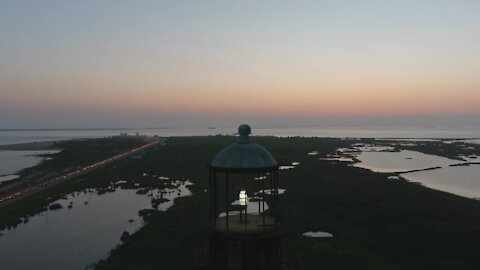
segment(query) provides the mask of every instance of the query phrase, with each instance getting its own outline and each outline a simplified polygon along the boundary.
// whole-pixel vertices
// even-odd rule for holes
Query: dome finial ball
[[[239,126],[238,130],[238,134],[243,135],[247,135],[251,134],[251,128],[250,126],[246,124],[243,124]]]

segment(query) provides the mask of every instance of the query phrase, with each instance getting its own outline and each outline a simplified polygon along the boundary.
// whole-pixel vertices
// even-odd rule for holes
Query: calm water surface
[[[356,157],[361,161],[353,166],[367,169],[378,172],[390,173],[391,172],[402,172],[425,169],[436,167],[449,166],[449,165],[459,163],[458,161],[438,156],[424,154],[420,152],[407,150],[403,150],[399,152],[362,152]]]
[[[473,164],[468,166],[464,166],[444,167],[440,169],[426,171],[422,171],[403,174],[400,175],[406,179],[413,182],[420,182],[425,186],[430,188],[444,191],[466,197],[473,198],[480,198],[480,164]]]
[[[376,172],[389,173],[401,173],[400,176],[409,181],[418,182],[429,188],[435,189],[470,198],[480,198],[480,164],[465,164],[469,162],[480,162],[480,157],[475,156],[465,157],[460,157],[466,161],[455,160],[433,155],[430,155],[415,151],[403,150],[398,152],[382,151],[368,151],[357,153],[347,153],[355,156],[360,162],[353,164],[353,166],[368,169]],[[439,167],[441,167],[436,169],[423,171],[409,172],[408,171],[425,169]],[[356,147],[356,149],[368,149],[368,147]],[[461,164],[464,163],[464,166],[450,166],[456,164]]]
[[[157,206],[159,211],[166,211],[173,206],[176,198],[193,195],[187,186],[194,185],[188,180],[171,181],[171,187],[162,189],[153,189],[145,194],[136,194],[138,189],[123,189],[119,187],[127,181],[117,181],[115,191],[99,195],[93,189],[80,192],[75,192],[55,202],[61,204],[64,208],[57,210],[48,210],[30,218],[28,222],[20,225],[16,228],[2,231],[0,238],[0,269],[17,270],[38,269],[61,270],[67,269],[81,270],[107,256],[110,250],[121,243],[120,238],[124,230],[133,233],[143,225],[143,219],[137,214],[140,209],[152,209],[152,199],[161,197],[167,200]],[[71,204],[73,208],[67,208]]]
[[[124,231],[133,232],[143,225],[143,221],[138,215],[138,210],[151,208],[151,198],[144,195],[137,195],[135,190],[126,190],[118,189],[114,192],[98,195],[94,192],[82,193],[57,201],[65,208],[58,210],[49,210],[30,218],[29,222],[20,225],[15,229],[3,231],[4,235],[0,237],[0,269],[11,270],[43,269],[60,270],[68,269],[80,270],[106,256],[111,249],[121,242],[120,237]],[[73,202],[73,208],[67,209],[69,202]]]
[[[357,137],[380,138],[480,138],[480,127],[460,127],[456,128],[436,127],[422,127],[418,126],[406,127],[276,127],[270,128],[253,126],[254,135],[293,136],[322,137]],[[78,138],[94,138],[119,135],[121,133],[135,134],[137,132],[142,134],[163,136],[167,137],[172,136],[197,136],[216,135],[220,134],[225,135],[230,135],[237,132],[237,126],[230,127],[219,127],[214,129],[204,128],[163,128],[141,129],[102,129],[80,130],[0,130],[0,145],[18,143],[37,141],[41,141],[64,140]]]
[[[58,150],[24,151],[12,151],[0,150],[0,176],[3,176],[13,174],[21,170],[21,169],[33,166],[41,162],[45,158],[37,156],[43,154],[51,154],[58,153]]]

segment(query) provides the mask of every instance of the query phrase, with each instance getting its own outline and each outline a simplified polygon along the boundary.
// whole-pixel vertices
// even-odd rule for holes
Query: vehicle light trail
[[[151,137],[147,137],[146,139],[148,143],[142,146],[132,149],[102,160],[83,167],[79,167],[67,173],[60,175],[54,177],[43,181],[37,184],[32,185],[17,191],[13,192],[0,196],[0,206],[4,206],[20,199],[34,192],[52,185],[61,182],[67,181],[89,172],[95,169],[102,167],[143,150],[147,149],[160,143],[162,141]]]

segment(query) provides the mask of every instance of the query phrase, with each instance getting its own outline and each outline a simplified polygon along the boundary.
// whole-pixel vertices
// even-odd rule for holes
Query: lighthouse
[[[209,165],[210,222],[209,229],[209,268],[215,270],[274,270],[281,269],[281,238],[283,225],[280,221],[278,183],[278,164],[273,155],[261,146],[250,141],[251,127],[245,124],[239,126],[237,142],[225,147],[215,156]]]

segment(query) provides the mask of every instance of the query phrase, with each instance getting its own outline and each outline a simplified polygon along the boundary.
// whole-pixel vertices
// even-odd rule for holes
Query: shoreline
[[[476,144],[468,141],[475,140],[480,140],[480,137],[464,137],[460,138],[456,137],[404,137],[368,137],[346,136],[315,136],[295,135],[291,136],[283,135],[269,135],[253,134],[252,137],[266,137],[285,138],[292,137],[305,138],[328,139],[364,140],[389,141],[400,141],[423,142],[436,141],[440,142],[453,143],[457,142],[462,143],[467,143]],[[97,139],[101,138],[116,137],[116,135],[112,136],[83,137],[52,140],[44,141],[36,141],[36,140],[27,142],[15,143],[0,144],[0,150],[43,150],[48,149],[57,150],[48,147],[52,147],[55,143],[59,143],[69,141]],[[233,134],[217,134],[215,135],[183,135],[161,136],[159,137],[172,138],[204,137],[215,136],[233,136]],[[135,135],[129,135],[133,137]]]
[[[441,139],[421,138],[352,138],[330,137],[311,137],[299,136],[293,137],[271,136],[257,135],[259,136],[251,136],[261,139],[270,138],[283,139],[287,138],[312,139],[329,139],[341,141],[346,141],[344,140],[364,142],[369,141],[372,143],[378,143],[381,145],[391,142],[405,142],[403,141],[422,143],[440,143],[446,146],[450,144],[460,143],[463,144],[477,144],[469,142],[473,138],[461,138],[449,139],[445,138]],[[98,138],[74,138],[72,139],[45,141],[40,141],[2,145],[0,145],[0,153],[3,151],[34,151],[63,150],[61,147],[53,148],[54,145],[58,143],[93,140]],[[11,182],[15,182],[26,176],[21,173],[40,164],[45,161],[43,160],[34,165],[22,168],[12,173],[8,173],[0,175],[0,179],[5,178],[12,177],[12,179],[5,180],[0,182],[0,186],[8,186]],[[441,165],[432,167],[402,171],[387,172],[398,175],[402,174],[435,170],[442,169]],[[421,149],[417,149],[418,146],[403,148],[440,157],[446,157],[452,159],[458,158],[455,156],[438,152],[434,153],[422,151]],[[204,138],[220,136],[223,137],[233,137],[230,135],[202,136],[172,136],[166,138],[192,138],[192,139],[205,137]],[[466,161],[458,164],[450,164],[449,167],[466,166],[479,164],[479,162]],[[439,191],[443,191],[467,198],[472,199],[471,197],[460,195],[446,190],[436,189],[428,186],[427,188]],[[119,137],[117,136],[113,136],[111,137],[104,137],[104,139]],[[42,157],[41,153],[37,154],[32,156]],[[359,160],[355,160],[352,164],[354,166],[353,164],[359,163]],[[417,181],[408,181],[414,183]],[[472,198],[477,200],[477,197]],[[402,145],[400,143],[397,147]],[[398,151],[390,151],[394,152]]]
[[[63,140],[41,141],[37,141],[21,143],[10,144],[0,145],[0,151],[25,151],[46,150],[62,150],[59,148],[52,148],[56,143],[71,140],[69,139],[65,139],[67,140]],[[75,140],[77,139],[72,139]]]
[[[471,140],[480,142],[480,127],[471,127],[453,128],[443,127],[427,128],[419,126],[397,127],[367,127],[345,126],[340,127],[326,126],[287,126],[286,127],[268,126],[258,127],[252,136],[270,136],[282,138],[293,137],[318,138],[364,139],[408,141],[437,140],[454,142]],[[229,136],[236,134],[236,129],[232,127],[219,126],[214,129],[210,129],[205,126],[203,127],[177,127],[115,128],[57,129],[30,129],[18,130],[12,129],[4,130],[0,130],[0,149],[9,149],[16,145],[38,142],[64,141],[85,138],[85,139],[111,137],[121,135],[122,133],[132,135],[137,133],[151,136],[170,137],[168,138],[181,137],[214,136],[220,135]]]

